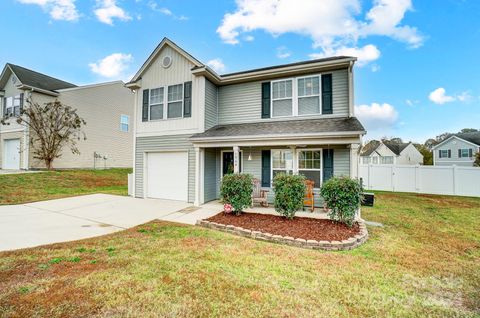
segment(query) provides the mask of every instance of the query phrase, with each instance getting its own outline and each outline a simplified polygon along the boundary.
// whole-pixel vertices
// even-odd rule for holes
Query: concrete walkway
[[[189,203],[177,201],[150,199],[138,199],[130,197],[101,194],[89,195],[17,205],[0,206],[0,251],[32,247],[41,245],[76,240],[108,234],[148,222],[155,219],[191,224],[195,224],[198,219],[211,216],[219,212],[217,208],[205,209],[192,207]]]

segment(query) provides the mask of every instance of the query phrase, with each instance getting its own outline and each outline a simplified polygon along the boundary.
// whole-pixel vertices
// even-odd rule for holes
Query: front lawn
[[[64,317],[94,316],[137,317],[262,317],[478,317],[480,311],[480,199],[409,194],[377,193],[376,207],[363,209],[363,217],[368,220],[383,223],[384,227],[368,227],[370,239],[356,250],[341,252],[328,252],[298,248],[257,241],[197,227],[161,222],[153,222],[122,232],[103,237],[12,252],[0,252],[0,317],[29,317],[33,316]]]
[[[55,199],[64,197],[96,193],[105,193],[123,195],[127,195],[127,174],[131,173],[131,169],[108,169],[106,170],[66,170],[46,172],[0,175],[0,205],[9,204],[17,204],[43,200]]]

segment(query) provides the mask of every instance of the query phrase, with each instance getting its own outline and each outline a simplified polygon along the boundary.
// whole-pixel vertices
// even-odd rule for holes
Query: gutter
[[[27,85],[23,84],[19,85],[16,87],[21,90],[29,90],[33,92],[37,92],[48,95],[56,97],[60,95],[58,92],[47,90],[42,89]]]

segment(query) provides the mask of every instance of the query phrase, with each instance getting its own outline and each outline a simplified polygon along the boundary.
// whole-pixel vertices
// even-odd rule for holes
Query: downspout
[[[136,177],[136,131],[137,111],[137,105],[138,89],[134,89],[134,110],[132,123],[133,123],[132,127],[133,143],[133,164],[132,171],[133,175],[132,186],[132,195],[135,199],[136,195],[136,181],[135,183]]]
[[[25,170],[29,170],[29,153],[30,149],[29,130],[29,125],[25,126],[24,137],[24,158],[23,162],[24,168]],[[31,100],[33,93],[34,90],[32,86],[32,88],[30,88],[29,97]],[[25,102],[25,97],[24,95],[23,107],[25,107],[27,106]]]
[[[354,61],[350,61],[350,64],[348,70],[349,91],[349,117],[354,117],[354,90],[353,71]]]

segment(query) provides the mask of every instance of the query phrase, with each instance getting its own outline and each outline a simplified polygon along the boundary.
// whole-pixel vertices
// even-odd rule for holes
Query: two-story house
[[[165,37],[127,85],[135,92],[135,136],[134,193],[136,197],[169,199],[187,201],[198,205],[218,198],[221,179],[225,174],[238,172],[249,173],[261,180],[262,187],[269,188],[276,173],[302,174],[314,181],[317,190],[329,177],[343,175],[357,178],[358,151],[365,129],[354,115],[353,98],[353,68],[356,57],[334,57],[256,69],[235,73],[219,75],[171,41]]]
[[[34,158],[29,136],[30,132],[28,128],[18,124],[15,117],[19,115],[22,108],[28,106],[27,100],[42,104],[58,100],[63,103],[77,109],[78,114],[87,122],[83,129],[87,140],[79,139],[76,144],[81,154],[73,154],[68,148],[64,148],[60,158],[56,159],[53,164],[54,168],[132,167],[133,161],[132,149],[133,145],[133,128],[130,122],[133,117],[133,111],[131,105],[133,101],[133,95],[130,90],[126,89],[121,81],[82,86],[78,86],[14,64],[6,64],[0,76],[1,117],[8,116],[7,125],[0,124],[0,168],[5,169],[36,169],[45,167],[43,162]]]
[[[371,140],[361,148],[359,158],[361,164],[385,164],[412,165],[423,164],[423,156],[411,142],[407,143],[401,143],[386,141]]]
[[[473,166],[476,153],[480,152],[480,132],[471,132],[467,133],[461,133],[453,135],[436,145],[432,149],[434,165],[441,166],[449,165],[468,166]]]

